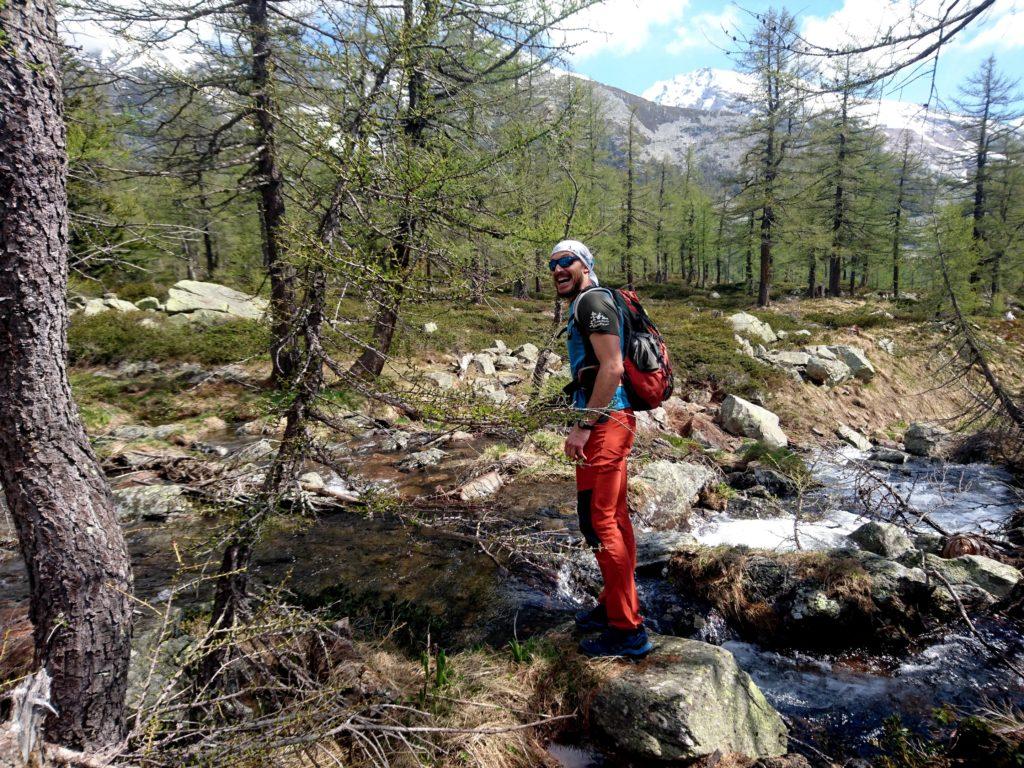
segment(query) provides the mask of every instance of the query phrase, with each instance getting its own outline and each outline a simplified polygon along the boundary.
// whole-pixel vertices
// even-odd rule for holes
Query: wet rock
[[[835,428],[835,434],[845,442],[861,451],[870,451],[872,447],[871,443],[864,435],[845,424],[841,423]]]
[[[474,478],[463,485],[458,490],[459,498],[465,502],[476,501],[491,496],[505,484],[499,472],[495,470]]]
[[[168,688],[185,688],[185,679],[180,672],[188,663],[188,652],[195,639],[179,632],[181,609],[172,609],[172,618],[164,628],[158,622],[136,629],[133,635],[127,686],[126,700],[129,707],[138,708],[154,705],[159,699],[168,695]],[[184,719],[187,715],[183,709],[176,714],[168,713],[171,718]]]
[[[910,456],[905,452],[891,447],[879,446],[870,451],[869,457],[871,460],[900,465],[905,464],[910,460]]]
[[[457,385],[457,378],[452,374],[445,371],[432,371],[425,374],[424,378],[434,383],[439,389],[446,390],[454,389]]]
[[[889,523],[870,521],[849,534],[848,538],[854,542],[864,550],[886,558],[894,560],[914,549],[914,545],[909,536],[902,528]]]
[[[949,431],[935,424],[920,422],[914,422],[907,429],[904,436],[904,445],[907,452],[917,456],[926,457],[939,455],[948,447],[950,439]]]
[[[748,490],[758,487],[764,488],[767,493],[779,498],[785,498],[797,495],[799,489],[797,485],[792,479],[773,469],[759,466],[754,466],[742,472],[733,473],[727,476],[727,480],[730,486],[739,490]]]
[[[813,768],[811,764],[806,757],[795,753],[779,757],[771,757],[760,760],[754,764],[751,768]],[[849,763],[848,763],[843,768],[859,768]],[[864,768],[871,768],[866,763]]]
[[[637,559],[637,568],[652,568],[665,565],[679,552],[697,544],[695,537],[688,533],[677,531],[636,531]]]
[[[113,490],[115,506],[119,518],[123,523],[136,522],[140,520],[153,521],[164,521],[174,517],[180,517],[191,513],[194,509],[186,494],[186,487],[179,485],[150,485],[148,486],[134,486]]]
[[[234,318],[249,319],[262,319],[270,304],[264,299],[246,294],[219,284],[189,280],[182,280],[169,289],[165,312],[174,315],[186,315],[188,320],[208,321]]]
[[[940,573],[955,588],[974,585],[994,598],[999,599],[1006,597],[1017,583],[1021,580],[1021,573],[1014,567],[990,558],[978,555],[965,555],[952,559],[945,559],[929,553],[925,558],[926,567]]]
[[[719,416],[723,427],[733,434],[758,440],[773,448],[779,448],[788,446],[788,438],[779,426],[778,416],[770,411],[731,394],[723,400]]]
[[[767,343],[777,342],[777,336],[769,324],[748,313],[740,312],[732,315],[727,318],[735,333],[754,338]]]
[[[840,602],[830,597],[820,589],[814,588],[799,588],[792,599],[789,609],[790,619],[794,622],[832,620],[838,619],[842,612],[842,606]]]
[[[843,361],[815,356],[810,358],[804,370],[805,377],[817,384],[831,387],[848,380],[852,374],[850,369]]]
[[[174,435],[186,433],[187,429],[186,425],[178,423],[172,423],[161,425],[154,428],[152,434],[152,438],[159,440],[166,440]]]
[[[782,756],[787,750],[787,731],[781,718],[727,650],[693,640],[671,637],[655,637],[656,648],[642,664],[630,667],[597,689],[591,707],[592,721],[617,749],[645,760],[663,762],[684,762],[705,758],[718,752],[754,758]]]
[[[692,507],[697,501],[701,490],[716,479],[716,473],[702,464],[658,460],[647,465],[633,479],[629,488],[633,501],[633,506],[638,510],[641,517],[648,521],[651,527],[662,530],[675,529],[687,522]]]
[[[430,448],[423,451],[413,453],[409,457],[398,464],[398,468],[403,470],[408,471],[432,467],[440,463],[447,455],[445,451],[437,448]]]
[[[828,348],[846,365],[854,378],[866,383],[872,380],[876,372],[873,366],[863,351],[859,348],[847,345],[835,345]]]
[[[232,462],[238,464],[258,462],[269,459],[277,452],[278,448],[277,444],[267,439],[261,439],[240,449],[231,456]]]

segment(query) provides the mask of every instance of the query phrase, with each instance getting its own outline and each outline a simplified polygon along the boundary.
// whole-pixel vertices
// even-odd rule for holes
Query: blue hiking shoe
[[[575,624],[578,631],[585,632],[600,631],[605,630],[608,626],[607,613],[604,604],[598,603],[594,608],[576,613],[575,618]]]
[[[633,630],[623,630],[608,626],[599,636],[582,640],[579,644],[580,650],[586,655],[592,657],[614,657],[619,656],[633,658],[641,658],[651,651],[654,647],[644,627]]]

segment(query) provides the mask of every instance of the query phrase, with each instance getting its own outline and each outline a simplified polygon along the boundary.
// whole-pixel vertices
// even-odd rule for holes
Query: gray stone
[[[504,387],[510,387],[521,383],[524,379],[522,375],[517,373],[502,371],[497,374],[497,381]]]
[[[408,447],[410,439],[409,433],[402,431],[395,431],[388,435],[381,445],[381,450],[387,452],[396,452],[404,450]]]
[[[914,545],[909,536],[902,528],[889,523],[870,521],[849,534],[848,538],[853,541],[864,550],[888,559],[894,560],[914,549]]]
[[[709,298],[714,299],[720,299],[721,295],[717,292],[713,291],[709,294]]]
[[[474,393],[496,404],[503,404],[508,400],[508,396],[500,382],[492,379],[480,379],[473,382],[473,389]]]
[[[457,385],[457,380],[455,376],[447,371],[432,371],[425,374],[424,378],[434,383],[439,389],[446,390],[454,389]]]
[[[170,314],[187,314],[201,320],[212,320],[230,318],[261,319],[267,311],[269,304],[265,299],[248,295],[222,285],[191,280],[181,280],[169,290],[165,310]]]
[[[861,451],[870,451],[872,447],[871,442],[863,435],[854,429],[843,423],[839,423],[835,430],[835,434],[845,442]]]
[[[772,496],[783,498],[794,496],[800,491],[797,484],[790,478],[771,468],[759,466],[753,466],[742,472],[733,473],[728,476],[728,481],[731,486],[740,490],[750,490],[756,488],[761,488]]]
[[[804,371],[807,378],[815,383],[832,387],[851,378],[851,372],[848,366],[842,361],[815,356],[811,357]]]
[[[324,489],[326,484],[322,476],[316,472],[306,472],[297,479],[302,490],[312,493],[316,493]]]
[[[806,352],[789,350],[770,351],[766,356],[766,360],[773,364],[785,367],[802,367],[807,365],[810,360],[810,356]]]
[[[526,343],[514,349],[513,355],[521,359],[535,364],[539,354],[539,350],[533,343]]]
[[[425,334],[431,334],[436,333],[438,329],[438,325],[434,322],[428,322],[423,325],[422,329]]]
[[[810,337],[812,334],[810,330],[804,329],[800,329],[793,332],[794,336],[806,337]]]
[[[630,484],[630,491],[633,498],[633,505],[650,525],[657,529],[675,529],[687,521],[692,507],[704,487],[716,479],[716,473],[702,464],[658,460],[646,465]]]
[[[494,363],[494,357],[487,353],[479,353],[472,356],[470,363],[473,366],[481,373],[486,376],[493,376],[496,371]]]
[[[515,369],[519,367],[520,363],[519,359],[513,356],[505,354],[497,356],[494,364],[497,369],[506,371]]]
[[[749,313],[740,312],[727,317],[728,321],[736,333],[751,337],[767,343],[771,343],[777,341],[777,337],[770,325],[762,321]]]
[[[950,433],[945,429],[935,424],[919,422],[914,422],[907,429],[904,436],[904,443],[906,451],[911,454],[924,457],[939,455],[948,444]]]
[[[641,530],[636,532],[637,562],[637,568],[652,568],[666,564],[678,552],[697,545],[697,540],[692,534],[678,531],[665,531]]]
[[[842,611],[842,605],[822,591],[817,589],[804,587],[797,590],[793,598],[790,608],[790,617],[794,622],[826,619],[833,620],[838,619]]]
[[[884,338],[877,340],[876,345],[885,352],[890,355],[896,355],[895,342],[891,339],[887,338]]]
[[[185,493],[186,487],[179,485],[150,485],[148,486],[135,486],[113,490],[115,506],[119,519],[125,523],[136,522],[140,520],[155,521],[164,521],[170,518],[184,516],[194,511],[192,505]]]
[[[990,558],[979,555],[965,555],[952,559],[944,559],[933,554],[926,554],[925,559],[926,566],[942,575],[954,588],[974,585],[998,600],[1006,597],[1021,578],[1021,573],[1012,566]]]
[[[461,486],[458,491],[460,499],[465,502],[469,502],[486,498],[494,494],[503,486],[504,482],[498,471],[492,471],[474,478]]]
[[[86,301],[81,311],[86,316],[92,316],[109,311],[128,312],[134,312],[139,311],[135,304],[117,298],[111,294],[109,297],[94,299],[90,299]]]
[[[262,461],[270,458],[277,452],[278,448],[277,443],[267,439],[260,439],[240,449],[231,456],[232,463],[237,464],[242,464]]]
[[[828,347],[839,360],[846,364],[854,378],[866,383],[872,380],[876,372],[873,366],[863,351],[859,348],[847,345],[836,345]]]
[[[446,452],[437,448],[430,448],[423,451],[413,453],[406,459],[398,464],[398,468],[408,471],[436,466],[447,456]]]
[[[719,418],[723,427],[733,434],[758,440],[773,448],[779,448],[788,446],[788,438],[779,426],[778,416],[770,411],[731,394],[723,400],[720,410]]]
[[[727,650],[694,640],[671,637],[656,637],[656,648],[642,665],[629,667],[598,689],[591,705],[591,719],[617,749],[647,761],[670,762],[689,762],[718,753],[757,758],[781,756],[787,752],[787,730],[781,718]]]
[[[897,449],[885,447],[875,447],[871,452],[869,456],[871,460],[894,464],[905,464],[910,460],[910,455]]]
[[[739,346],[739,351],[740,353],[752,358],[757,358],[753,347],[747,339],[737,334],[734,334],[734,338]]]
[[[143,425],[123,425],[115,429],[111,434],[115,438],[132,441],[137,440],[149,439],[154,437],[154,429]]]
[[[814,346],[809,346],[804,348],[804,351],[808,353],[811,357],[816,357],[827,360],[836,360],[838,359],[830,347],[822,345],[818,345]]]

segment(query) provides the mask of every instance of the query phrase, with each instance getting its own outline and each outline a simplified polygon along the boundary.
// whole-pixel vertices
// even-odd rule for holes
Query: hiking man
[[[580,416],[571,429],[563,447],[566,455],[577,463],[576,474],[578,512],[581,531],[595,554],[605,586],[595,607],[576,616],[576,625],[583,631],[601,630],[601,635],[581,640],[580,649],[589,656],[643,656],[653,648],[642,622],[635,582],[636,546],[627,507],[627,457],[632,449],[636,422],[622,383],[623,367],[622,320],[610,291],[600,287],[591,253],[583,243],[566,239],[555,246],[548,262],[558,296],[570,300],[567,341],[570,366],[573,377],[573,404]]]

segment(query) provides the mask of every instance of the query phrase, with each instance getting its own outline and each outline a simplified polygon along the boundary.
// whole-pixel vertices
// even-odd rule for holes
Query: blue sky
[[[735,46],[728,35],[750,25],[750,13],[764,10],[772,4],[766,0],[747,0],[739,4],[704,0],[609,0],[585,12],[567,38],[576,45],[570,60],[573,69],[594,79],[639,94],[653,83],[702,67],[733,69],[733,57],[726,52]],[[1024,0],[998,0],[988,12],[947,45],[939,60],[935,84],[940,98],[948,104],[958,86],[990,53],[995,55],[1001,72],[1014,79],[1024,74]],[[910,17],[909,10],[914,4],[921,19],[947,8],[951,0],[806,0],[786,7],[799,19],[802,32],[811,41],[865,40],[899,19]],[[931,67],[914,79],[889,84],[887,97],[922,103],[929,96]]]

